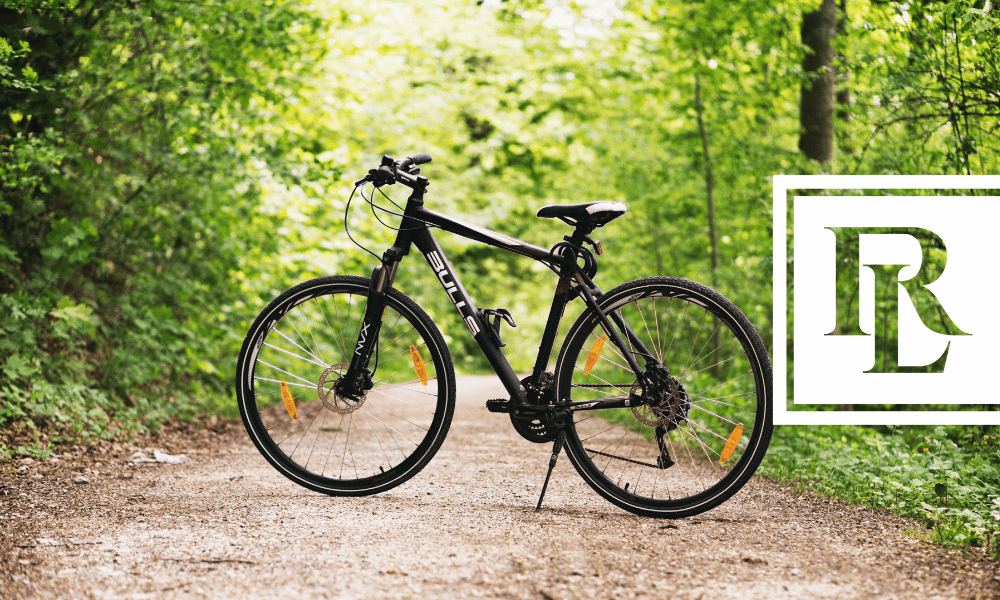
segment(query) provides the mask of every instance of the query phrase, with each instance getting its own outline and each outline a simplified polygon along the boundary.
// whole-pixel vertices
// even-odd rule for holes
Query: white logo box
[[[774,240],[774,291],[787,289],[788,206],[794,206],[793,239],[794,267],[794,390],[787,390],[787,346],[778,340],[787,340],[787,309],[785,293],[774,295],[774,424],[797,425],[879,425],[1000,424],[1000,411],[787,411],[785,400],[792,391],[794,405],[841,404],[1000,404],[1000,384],[994,376],[1000,366],[1000,268],[1000,198],[984,196],[952,196],[950,190],[1000,189],[1000,176],[888,176],[780,175],[774,177],[774,231],[783,233]],[[874,336],[826,336],[835,327],[835,235],[825,227],[920,227],[937,233],[947,245],[948,257],[944,274],[929,286],[952,319],[969,336],[943,336],[925,328],[904,291],[899,295],[899,364],[925,364],[940,355],[948,341],[952,340],[944,373],[865,373],[874,359]],[[860,264],[911,264],[899,274],[904,281],[917,271],[921,249],[913,237],[902,235],[867,235],[861,237]],[[873,271],[862,267],[859,293],[861,330],[874,333]],[[851,190],[935,190],[936,196],[848,196]],[[835,190],[838,196],[788,196],[798,190]]]

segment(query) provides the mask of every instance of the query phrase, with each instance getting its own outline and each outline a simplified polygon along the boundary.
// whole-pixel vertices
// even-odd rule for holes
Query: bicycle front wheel
[[[570,459],[585,481],[603,497],[625,510],[645,516],[677,518],[708,511],[736,493],[750,479],[764,455],[772,432],[771,365],[762,341],[745,316],[727,299],[704,285],[672,277],[650,277],[623,283],[603,295],[598,302],[606,314],[618,313],[639,339],[628,342],[629,349],[651,383],[646,396],[656,396],[655,404],[600,410],[577,410],[567,434],[566,447]],[[560,352],[556,367],[558,400],[575,402],[619,398],[636,399],[643,395],[642,385],[591,309],[586,310],[574,323]],[[643,347],[653,356],[643,356]]]
[[[413,477],[437,452],[451,423],[455,399],[455,377],[450,355],[439,330],[423,310],[399,291],[390,288],[376,349],[369,365],[375,386],[358,402],[338,398],[332,385],[346,370],[358,339],[369,290],[369,279],[349,276],[327,276],[307,281],[284,292],[264,308],[249,330],[238,360],[236,385],[241,416],[253,443],[274,468],[293,481],[312,490],[334,495],[369,495],[389,489]]]

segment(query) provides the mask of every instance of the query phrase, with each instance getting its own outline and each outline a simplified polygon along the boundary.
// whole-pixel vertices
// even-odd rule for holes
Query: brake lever
[[[371,181],[376,188],[386,185],[392,185],[396,183],[396,173],[385,166],[380,166],[379,168],[370,170],[367,178]]]

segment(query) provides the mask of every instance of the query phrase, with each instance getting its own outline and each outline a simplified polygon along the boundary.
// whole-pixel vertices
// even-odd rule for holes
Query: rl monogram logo
[[[995,382],[1000,316],[994,301],[1000,296],[1000,279],[993,276],[996,270],[997,240],[995,216],[1000,208],[1000,177],[928,176],[780,176],[774,176],[774,340],[775,424],[926,425],[1000,423],[1000,411],[949,411],[948,406],[1000,404]]]
[[[861,227],[825,227],[836,234],[836,328],[825,335],[832,336],[870,335],[860,329],[860,301],[856,307],[853,301],[859,299],[861,270],[865,266],[873,271],[875,300],[874,341],[875,358],[873,367],[864,373],[943,373],[951,345],[950,341],[938,358],[928,364],[903,366],[899,365],[898,316],[900,297],[905,292],[913,303],[924,326],[937,333],[952,336],[970,335],[956,326],[936,296],[927,286],[942,276],[945,267],[947,250],[944,241],[934,232],[924,228],[908,227],[881,228]],[[900,272],[910,264],[862,264],[859,258],[860,236],[865,234],[888,235],[908,235],[920,241],[921,259],[917,273],[905,280],[900,280]],[[931,252],[939,252],[938,261],[932,261]],[[931,264],[936,272],[931,271]]]

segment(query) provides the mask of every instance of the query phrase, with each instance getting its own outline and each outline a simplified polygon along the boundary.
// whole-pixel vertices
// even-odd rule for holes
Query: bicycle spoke
[[[701,355],[699,359],[687,366],[684,372],[682,372],[679,378],[684,376],[690,369],[706,358],[707,358],[723,348],[723,346],[736,339],[735,337],[731,337],[723,343],[717,345],[716,347],[702,355]],[[745,356],[741,348],[740,351],[742,353],[736,356]],[[706,339],[706,346],[711,340],[711,335],[707,341]],[[718,362],[714,365],[710,365],[706,368],[717,366]]]
[[[652,342],[652,336],[649,329],[638,302],[634,302],[634,304],[642,322],[648,337],[649,335],[650,342]],[[658,361],[662,363],[662,355],[655,356]]]
[[[612,343],[606,341],[604,345],[605,348],[610,348],[613,353],[617,356],[624,362],[628,362],[626,358],[621,354],[618,351],[617,347]],[[596,331],[591,332],[591,336],[596,340],[600,338]],[[632,372],[630,368],[621,365],[617,365],[631,372]],[[610,339],[610,338],[605,331],[605,335]]]
[[[694,375],[722,364],[729,362],[738,358],[745,355],[736,355],[729,358],[706,367],[697,371],[690,373],[690,375]]]
[[[259,363],[272,368],[280,372],[300,380],[306,383],[311,387],[315,384],[306,379],[277,367],[258,358]]]
[[[291,356],[308,363],[317,365],[325,369],[327,365],[323,363],[320,363],[310,359],[305,358],[286,350],[265,342],[264,346],[272,348],[287,355]]]
[[[686,365],[690,365],[690,361],[693,354],[695,342],[699,339],[701,332],[704,327],[706,321],[707,321],[708,312],[707,310],[703,312],[701,321],[698,332],[692,338],[692,345],[687,358],[682,364]],[[689,367],[685,366],[685,373],[688,368]]]
[[[383,391],[389,389],[393,389],[408,385],[412,385],[416,382],[408,381],[407,382],[397,383],[381,387],[376,387],[371,391]],[[433,397],[437,397],[437,393],[426,392],[419,390],[407,390],[409,392]],[[433,381],[436,381],[437,377],[427,377],[428,384]],[[377,386],[386,380],[376,380],[373,382]]]
[[[319,441],[319,437],[324,429],[325,425],[327,419],[331,413],[330,411],[326,411],[323,420],[317,433],[317,438],[310,450],[310,452],[303,467],[308,468],[309,463],[317,446]]]
[[[315,389],[316,385],[311,383],[307,385],[299,383],[293,382],[286,382],[286,385],[293,387],[304,387],[308,388]],[[255,380],[259,380],[277,383],[281,383],[281,380],[267,378],[255,375],[254,378]]]
[[[343,351],[343,356],[346,358],[349,354],[347,350],[350,346],[344,338],[343,336],[344,330],[339,314],[339,309],[335,298],[331,298],[334,308],[338,324],[338,330],[340,333],[341,344]],[[350,301],[349,303],[350,296],[348,296],[348,320],[349,322],[349,317]]]
[[[347,356],[347,352],[343,343],[343,339],[341,334],[339,341],[335,333],[334,328],[331,324],[321,301],[316,303],[317,304],[328,328],[335,343],[339,343],[340,346],[341,356]]]
[[[394,432],[397,433],[402,437],[415,446],[417,445],[402,434],[384,422],[376,416],[365,411],[366,415],[380,422],[389,432],[390,437],[404,459],[407,457],[407,453],[403,451],[395,437],[391,434]]]
[[[394,428],[390,426],[376,416],[372,415],[372,416],[380,421],[388,429],[398,434],[411,444],[418,447],[419,444],[408,438],[405,434]],[[367,414],[371,414],[363,409],[361,410]],[[373,408],[380,408],[378,407],[373,405]],[[405,420],[406,419],[400,419]],[[393,413],[388,413],[391,414]],[[397,415],[392,415],[395,416]],[[410,421],[405,421],[408,422]]]
[[[629,390],[627,391],[624,389],[615,385],[616,384],[611,384],[607,381],[595,375],[591,371],[588,375],[593,377],[610,386],[615,387],[625,393],[630,393],[631,389],[631,386],[629,386]],[[577,364],[576,369],[583,371]]]
[[[692,408],[700,410],[708,414],[724,421],[736,427],[738,424],[735,422],[719,415],[702,407],[692,403]],[[744,431],[747,433],[752,433],[752,429],[745,429]]]
[[[370,393],[379,393],[388,398],[390,398],[408,406],[411,406],[417,409],[432,415],[435,413],[415,405],[407,402],[403,400],[391,395],[386,393],[380,389],[375,388],[370,391]]]
[[[685,369],[680,376],[682,376],[689,370],[703,360],[714,353],[726,343],[736,338],[731,338],[722,344],[720,344],[705,354],[701,354],[704,349],[710,344],[722,325],[721,322],[716,325],[711,334],[707,336],[702,346],[694,356],[698,356],[699,358],[685,367]]]
[[[382,411],[402,421],[406,422],[415,427],[424,431],[426,431],[429,429],[416,424],[411,421],[393,413],[390,411],[376,404],[372,403],[367,403],[372,407]]]
[[[663,352],[662,342],[660,336],[660,331],[658,313],[656,309],[656,297],[652,297],[653,308],[654,316],[653,316],[656,327],[657,337],[657,348],[660,352],[658,358],[662,365],[664,353]]]
[[[305,345],[309,348],[307,352],[312,355],[317,356],[318,360],[325,363],[325,362],[318,350],[314,350],[310,347],[308,342],[298,329],[290,315],[294,312],[297,313],[300,318],[304,319],[301,312],[301,308],[296,307],[298,308],[298,310],[290,311],[285,315],[287,323],[289,324]],[[318,346],[312,334],[310,329],[309,331],[310,335],[313,339],[314,346]],[[304,323],[308,326],[308,320]]]
[[[336,441],[342,428],[345,415],[341,414],[341,418],[339,423],[335,431],[334,437],[330,445],[330,449],[327,456],[327,459],[324,463],[324,465],[320,473],[321,476],[325,476],[327,466],[329,462],[333,455],[334,450],[336,446]]]
[[[368,424],[369,428],[379,447],[386,461],[387,466],[392,467],[392,464],[385,452],[384,448],[381,443],[369,419]],[[372,417],[365,411],[363,411],[367,416]],[[373,468],[373,475],[375,474]]]

